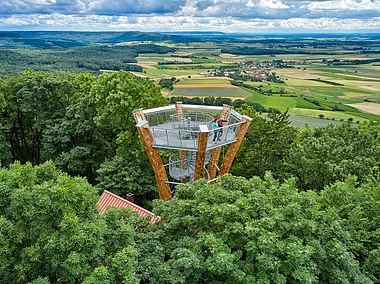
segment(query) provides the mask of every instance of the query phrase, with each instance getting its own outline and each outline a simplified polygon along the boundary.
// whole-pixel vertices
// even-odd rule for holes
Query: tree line
[[[217,97],[211,96],[202,98],[200,97],[191,97],[175,96],[171,96],[168,101],[172,104],[177,103],[175,102],[180,101],[185,104],[202,105],[218,106],[222,106],[225,104],[233,106],[234,108],[238,108],[245,104],[250,106],[254,108],[254,110],[260,113],[263,112],[271,113],[273,112],[278,114],[282,113],[278,109],[274,108],[270,108],[266,109],[265,107],[258,103],[247,101],[240,99],[232,100],[231,98],[221,97]]]
[[[0,80],[0,156],[1,160],[0,181],[0,281],[4,283],[202,283],[380,283],[380,246],[378,209],[380,205],[380,124],[376,122],[363,123],[355,127],[348,123],[301,130],[290,126],[287,113],[272,113],[264,120],[252,105],[244,104],[234,106],[240,113],[250,116],[252,120],[230,173],[212,185],[203,180],[177,187],[176,194],[170,203],[157,200],[154,175],[139,138],[131,111],[138,108],[149,108],[167,105],[169,101],[161,96],[160,89],[150,81],[139,79],[123,71],[99,75],[66,73],[58,74],[28,71],[21,75]],[[122,196],[129,192],[134,193],[138,202],[163,218],[154,225],[127,209],[111,209],[100,217],[96,204],[100,192],[106,189]]]

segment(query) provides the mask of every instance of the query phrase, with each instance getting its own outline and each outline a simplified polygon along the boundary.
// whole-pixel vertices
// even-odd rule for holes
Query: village
[[[227,77],[235,79],[243,79],[252,81],[256,81],[271,80],[271,78],[275,77],[275,73],[271,71],[271,69],[280,68],[293,68],[297,65],[309,65],[315,63],[321,63],[321,60],[306,61],[300,60],[283,60],[279,60],[265,61],[259,62],[247,61],[237,62],[237,67],[228,69],[220,68],[219,70],[215,69],[200,73],[206,77]]]

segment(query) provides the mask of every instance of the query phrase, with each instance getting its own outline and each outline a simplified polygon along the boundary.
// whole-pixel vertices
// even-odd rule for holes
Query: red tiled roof
[[[104,190],[97,203],[100,213],[100,214],[104,214],[104,213],[107,209],[109,206],[118,207],[129,207],[133,210],[138,213],[140,217],[151,216],[151,223],[154,223],[161,220],[161,218],[160,217],[145,209],[125,199],[106,190]]]

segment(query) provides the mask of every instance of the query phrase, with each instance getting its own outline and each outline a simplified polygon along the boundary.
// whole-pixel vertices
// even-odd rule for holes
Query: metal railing
[[[189,182],[193,181],[196,161],[196,151],[189,151],[187,156],[183,157],[182,159],[176,154],[172,154],[169,158],[169,163],[164,166],[169,168],[169,174],[173,179],[178,180],[185,178],[189,178]],[[207,170],[206,166],[210,160],[211,152],[207,150],[204,163],[204,175],[208,177],[206,178],[210,180],[210,176]]]
[[[231,141],[236,139],[236,134],[239,127],[242,122],[240,122],[240,121],[233,124],[227,125],[214,129],[212,129],[211,133],[215,132],[215,131],[219,133],[221,131],[222,131],[222,135],[219,139],[226,142]],[[214,134],[210,135],[213,136],[213,135]]]
[[[194,163],[186,158],[180,159],[179,158],[177,154],[174,154],[169,157],[169,163],[164,166],[169,166],[169,174],[173,179],[178,180],[179,180],[183,178],[192,178],[194,174],[195,160]]]
[[[172,148],[185,149],[189,150],[198,148],[198,136],[200,132],[199,130],[166,129],[151,127],[151,131],[154,142],[154,146],[163,148],[167,147]],[[215,131],[219,133],[222,129],[222,135],[219,140],[225,143],[236,140],[236,133],[239,127],[242,122],[238,122],[233,124],[224,126],[216,129],[210,129],[209,134],[209,140],[208,144],[212,145],[212,141],[213,137]]]
[[[198,147],[198,142],[197,138],[198,138],[199,131],[187,130],[177,130],[167,129],[155,128],[151,128],[152,135],[154,140],[154,144],[157,146],[169,146],[179,148],[188,148],[193,149]]]
[[[206,124],[210,129],[212,123],[213,117],[209,115],[196,112],[194,113],[187,113],[171,115],[172,123],[172,128],[175,129],[196,130],[198,130],[199,126],[200,125],[204,125]]]
[[[204,124],[211,123],[214,118],[210,115],[206,114],[197,112],[186,112],[180,115],[176,114],[175,110],[166,110],[158,112],[150,113],[145,115],[146,119],[149,123],[150,127],[156,126],[164,124],[174,123],[173,128],[179,128],[178,126],[186,127],[185,123],[181,124],[181,122],[191,121],[198,124]]]
[[[145,114],[146,119],[149,123],[150,127],[158,126],[159,125],[166,124],[171,122],[171,116],[177,112],[174,110],[163,110],[165,111],[156,112]]]

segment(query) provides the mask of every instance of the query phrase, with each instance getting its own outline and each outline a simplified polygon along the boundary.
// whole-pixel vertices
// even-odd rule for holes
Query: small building
[[[147,216],[151,218],[151,223],[153,223],[157,222],[161,220],[161,218],[153,213],[139,206],[134,203],[123,198],[106,190],[104,190],[99,199],[97,205],[99,209],[99,214],[104,214],[108,207],[128,207],[132,209],[133,211],[137,212],[140,217],[145,217]]]

